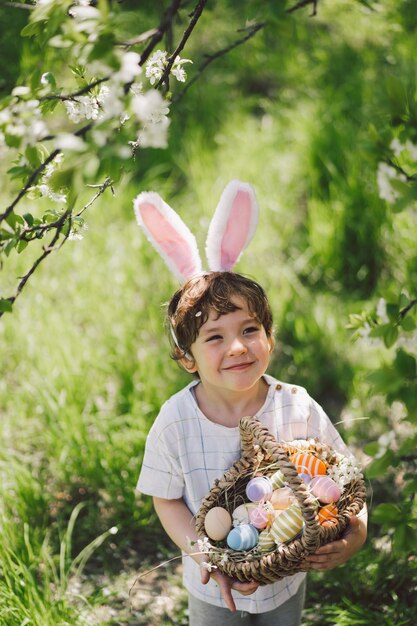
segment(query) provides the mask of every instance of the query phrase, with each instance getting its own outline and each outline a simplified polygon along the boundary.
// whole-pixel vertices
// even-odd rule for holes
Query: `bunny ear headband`
[[[237,262],[254,235],[257,226],[259,210],[254,192],[250,185],[236,180],[230,182],[224,190],[210,224],[206,241],[206,253],[209,269],[213,271],[230,271]],[[134,209],[138,223],[142,228],[150,242],[161,256],[176,277],[183,282],[202,272],[202,264],[195,237],[176,212],[155,192],[142,192],[134,199]],[[187,359],[192,360],[192,356],[180,347],[174,329],[170,324],[170,331],[174,342]]]
[[[229,183],[224,190],[210,224],[206,241],[206,253],[209,269],[213,271],[230,271],[239,259],[243,251],[252,239],[256,229],[259,211],[254,191],[249,184],[234,180]],[[174,275],[183,282],[202,272],[202,264],[195,237],[176,212],[155,192],[142,192],[134,199],[134,209],[137,220],[151,243],[164,260]]]

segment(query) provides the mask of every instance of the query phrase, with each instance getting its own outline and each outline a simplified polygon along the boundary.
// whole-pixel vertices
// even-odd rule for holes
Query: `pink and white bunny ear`
[[[195,237],[176,212],[155,192],[141,192],[134,200],[134,210],[138,223],[143,229],[150,242],[165,261],[169,268],[180,281],[185,281],[202,270],[201,262]]]
[[[258,220],[259,211],[254,191],[249,184],[234,180],[227,185],[223,192],[209,227],[206,243],[206,254],[210,271],[230,271],[237,262],[254,235]]]

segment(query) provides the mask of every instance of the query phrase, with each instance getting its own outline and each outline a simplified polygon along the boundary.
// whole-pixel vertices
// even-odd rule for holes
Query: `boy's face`
[[[241,391],[248,390],[256,386],[266,370],[269,363],[273,342],[272,338],[268,337],[262,324],[251,316],[244,300],[237,297],[232,302],[239,308],[235,311],[219,316],[215,310],[211,311],[208,319],[201,327],[197,338],[191,346],[190,350],[194,360],[192,364],[186,359],[182,362],[189,372],[198,372],[202,385],[233,391]]]

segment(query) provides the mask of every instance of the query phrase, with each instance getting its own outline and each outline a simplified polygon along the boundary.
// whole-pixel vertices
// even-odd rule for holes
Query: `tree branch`
[[[206,5],[208,0],[199,0],[191,16],[191,19],[187,28],[184,32],[182,38],[174,51],[169,58],[164,71],[157,85],[159,87],[164,83],[169,90],[169,75],[176,58],[182,50],[195,27]]]
[[[8,217],[18,203],[24,196],[46,167],[57,155],[61,153],[61,149],[55,149],[32,173],[29,177],[25,185],[13,201],[0,216],[0,223]],[[93,124],[89,123],[75,132],[73,136],[82,137],[92,128]]]
[[[399,312],[399,315],[401,319],[402,320],[413,307],[417,305],[417,298],[411,300],[410,303]]]
[[[34,263],[30,269],[21,279],[18,285],[15,295],[6,299],[11,303],[13,304],[22,291],[30,277],[34,273],[36,269],[43,260],[55,249],[55,245],[58,240],[60,235],[68,216],[70,215],[71,211],[69,208],[61,217],[58,223],[59,225],[48,247],[43,247],[43,252]],[[0,311],[0,317],[3,315],[4,311]]]
[[[140,65],[144,64],[152,52],[157,43],[162,39],[165,33],[170,27],[172,23],[174,17],[178,11],[181,4],[181,0],[173,0],[172,4],[166,11],[163,16],[159,25],[151,39],[148,45],[145,49],[141,55]]]
[[[206,55],[206,59],[200,66],[196,75],[194,75],[192,79],[188,81],[186,85],[172,100],[173,104],[177,103],[185,94],[188,90],[201,76],[201,75],[210,64],[217,59],[225,55],[237,47],[243,44],[256,34],[260,30],[265,27],[266,23],[264,21],[263,23],[259,23],[252,26],[247,29],[241,29],[237,32],[242,32],[242,30],[246,30],[249,32],[242,38],[237,40],[225,48],[222,49],[211,55]]]
[[[292,13],[302,8],[311,4],[313,5],[313,9],[311,14],[309,16],[313,17],[318,14],[317,13],[317,7],[319,0],[300,0],[297,4],[287,10],[287,13]]]

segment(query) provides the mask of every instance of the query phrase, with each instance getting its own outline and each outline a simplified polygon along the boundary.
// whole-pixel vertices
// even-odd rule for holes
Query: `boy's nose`
[[[244,343],[240,338],[236,337],[237,338],[233,339],[229,347],[229,353],[232,354],[241,354],[247,351],[246,345]]]

